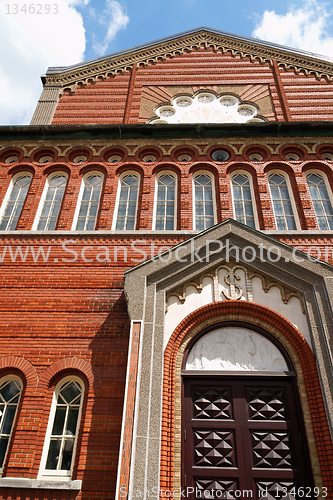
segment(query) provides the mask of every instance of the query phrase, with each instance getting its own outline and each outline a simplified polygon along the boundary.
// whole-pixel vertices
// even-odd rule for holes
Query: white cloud
[[[254,37],[295,48],[311,52],[315,54],[321,54],[332,58],[333,50],[333,38],[327,32],[330,22],[330,15],[326,9],[326,4],[315,0],[306,0],[301,8],[296,8],[292,5],[286,14],[280,15],[273,11],[265,11],[262,17],[256,26],[252,34]]]
[[[104,41],[99,41],[95,34],[94,39],[94,49],[100,56],[106,53],[109,44],[115,37],[119,30],[125,29],[129,21],[129,18],[126,13],[123,9],[121,5],[115,0],[106,0],[106,8],[101,14],[97,16],[97,20],[101,26],[107,26],[107,32],[103,40]],[[92,10],[91,13],[97,15]]]
[[[82,16],[73,6],[86,5],[90,0],[57,0],[56,5],[46,0],[39,0],[38,4],[42,4],[41,14],[20,12],[16,15],[8,14],[8,5],[12,14],[14,5],[5,0],[0,0],[0,79],[1,83],[0,102],[0,124],[24,124],[29,123],[42,89],[39,76],[45,72],[49,66],[68,65],[82,61],[85,48],[85,31]],[[48,14],[46,5],[50,5],[55,10],[54,5],[58,6],[58,14],[52,11]],[[15,0],[20,8],[25,4],[25,0]]]

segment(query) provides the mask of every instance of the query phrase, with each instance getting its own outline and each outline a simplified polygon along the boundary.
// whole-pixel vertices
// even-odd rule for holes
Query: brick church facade
[[[201,28],[130,50],[66,68],[49,68],[43,79],[43,90],[30,126],[0,127],[0,264],[1,268],[0,439],[0,498],[15,500],[158,498],[222,498],[333,498],[333,381],[332,336],[333,314],[333,62],[310,54],[213,30]]]

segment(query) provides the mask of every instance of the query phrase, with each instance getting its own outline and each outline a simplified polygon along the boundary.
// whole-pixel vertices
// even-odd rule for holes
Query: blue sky
[[[201,26],[205,26],[228,32],[260,39],[333,57],[333,1],[322,2],[318,0],[298,0],[292,3],[284,1],[269,0],[208,0],[204,2],[197,0],[145,0],[144,2],[137,0],[0,0],[0,125],[29,124],[42,88],[40,77],[51,66],[68,65],[110,54]]]

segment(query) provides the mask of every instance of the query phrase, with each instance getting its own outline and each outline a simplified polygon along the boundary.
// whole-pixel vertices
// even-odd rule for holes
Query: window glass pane
[[[19,382],[15,380],[4,380],[0,386],[0,466],[2,468],[5,457],[9,440],[12,430],[21,391],[21,386]]]
[[[66,439],[64,443],[63,451],[63,455],[61,463],[61,470],[70,470],[71,466],[73,451],[74,444],[74,440],[72,439]]]
[[[277,229],[283,230],[288,229],[296,229],[296,224],[293,212],[293,209],[289,192],[287,182],[283,175],[275,173],[269,176],[269,183],[272,197],[273,201],[273,207],[276,221]]]
[[[194,178],[195,200],[195,228],[199,230],[206,229],[214,224],[214,211],[213,196],[212,181],[210,176],[204,174],[200,174]]]
[[[116,229],[124,229],[129,230],[134,229],[138,194],[139,178],[134,175],[129,174],[123,177],[120,182],[120,190],[118,206],[116,225]]]
[[[251,227],[255,227],[254,215],[252,201],[252,197],[250,185],[250,180],[243,174],[238,173],[232,177],[232,183],[234,206],[234,211],[236,220]]]
[[[13,184],[11,189],[11,193],[2,218],[1,220],[0,227],[1,230],[13,230],[15,229],[21,213],[30,185],[32,178],[31,174],[24,174],[21,176],[17,177]]]
[[[168,174],[164,174],[159,176],[157,180],[157,191],[156,216],[155,229],[159,229],[163,230],[170,229],[174,229],[174,220],[173,216],[175,211],[175,181],[174,177]]]
[[[69,410],[67,424],[66,434],[69,435],[74,436],[76,433],[77,420],[78,418],[79,408],[70,408]]]
[[[99,175],[95,174],[89,176],[84,179],[84,188],[80,207],[76,230],[94,230],[96,223],[101,192],[102,187],[103,183],[103,178]]]
[[[317,219],[320,230],[326,230],[331,229],[332,225],[332,220],[333,210],[332,205],[323,175],[319,174],[312,173],[307,176],[307,181],[313,205]]]
[[[48,178],[47,183],[47,190],[40,217],[37,228],[39,230],[51,230],[55,229],[60,208],[64,193],[67,180],[67,177],[61,174]]]
[[[4,461],[7,449],[9,438],[7,437],[0,437],[0,466],[2,469]]]
[[[52,431],[52,435],[62,435],[63,431],[66,414],[66,407],[58,407],[56,410],[53,427]]]
[[[46,469],[56,470],[57,468],[60,450],[61,444],[61,439],[56,439],[58,440],[51,440],[46,464]]]
[[[75,381],[69,381],[61,386],[58,392],[56,407],[53,423],[46,464],[46,469],[57,470],[70,470],[72,465],[73,453],[74,448],[77,437],[78,427],[78,421],[80,406],[82,399],[82,390],[79,384]]]
[[[4,434],[10,434],[12,425],[14,420],[16,409],[16,405],[8,405],[5,414],[2,424],[1,433]]]

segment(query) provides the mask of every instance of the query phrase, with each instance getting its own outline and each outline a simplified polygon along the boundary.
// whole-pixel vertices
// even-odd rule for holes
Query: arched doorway
[[[288,355],[273,337],[255,326],[242,323],[223,323],[204,330],[190,342],[184,355],[182,369],[182,486],[189,493],[188,497],[196,500],[200,498],[268,498],[272,499],[283,498],[291,500],[299,498],[298,492],[313,493],[313,485],[303,420],[294,370]]]

